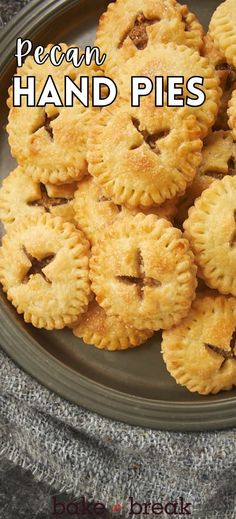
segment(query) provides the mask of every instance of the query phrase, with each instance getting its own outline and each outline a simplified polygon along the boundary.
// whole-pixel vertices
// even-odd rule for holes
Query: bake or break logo
[[[27,107],[43,107],[48,104],[52,104],[56,107],[72,107],[75,98],[84,106],[103,107],[111,105],[116,99],[118,94],[117,86],[112,78],[101,76],[94,76],[91,83],[89,76],[81,76],[79,86],[69,76],[65,75],[64,80],[64,100],[60,96],[52,75],[48,76],[41,90],[40,94],[36,96],[36,76],[26,76],[26,85],[22,85],[22,77],[16,74],[13,78],[13,106],[18,107],[22,105],[22,98],[26,98]],[[160,107],[164,106],[164,88],[167,94],[167,107],[182,107],[186,105],[192,107],[201,106],[205,101],[206,95],[201,89],[204,83],[204,78],[200,76],[192,76],[185,82],[184,76],[168,76],[164,87],[164,76],[156,76],[154,81],[144,76],[131,76],[131,107],[139,107],[141,98],[150,95],[153,91],[155,95],[155,106]],[[15,56],[18,68],[22,67],[24,59],[33,51],[33,57],[36,64],[43,65],[48,59],[54,67],[59,67],[65,59],[65,62],[72,63],[75,68],[79,68],[83,63],[87,66],[94,62],[101,68],[107,57],[105,53],[101,56],[99,47],[86,47],[82,55],[78,47],[70,47],[65,53],[59,44],[52,46],[49,53],[44,53],[44,46],[38,46],[33,50],[32,40],[19,38],[16,41],[16,49]],[[191,96],[183,97],[184,87]],[[104,87],[106,87],[106,94],[104,97]]]

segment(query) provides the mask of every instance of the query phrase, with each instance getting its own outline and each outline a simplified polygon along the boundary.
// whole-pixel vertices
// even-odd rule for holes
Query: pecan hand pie
[[[104,65],[106,72],[112,74],[114,68],[121,69],[128,59],[139,53],[142,55],[143,50],[147,48],[153,48],[157,50],[160,43],[164,43],[175,42],[179,44],[184,44],[199,50],[203,43],[203,28],[193,14],[189,12],[187,6],[181,6],[173,0],[118,0],[114,3],[109,4],[107,11],[101,16],[97,32],[96,45],[109,56]]]
[[[236,70],[233,66],[228,64],[224,56],[215,46],[212,38],[209,33],[206,34],[203,55],[208,58],[210,62],[214,67],[217,75],[220,81],[220,85],[222,90],[222,95],[216,121],[213,128],[215,130],[228,130],[229,128],[228,114],[227,113],[228,104],[231,98],[233,92],[236,87]]]
[[[8,298],[16,308],[18,313],[24,315],[24,320],[38,328],[55,329],[61,329],[74,322],[79,315],[86,311],[91,293],[88,272],[88,266],[89,244],[82,232],[78,231],[72,223],[64,223],[60,217],[53,217],[49,214],[44,214],[40,216],[26,217],[12,225],[8,233],[4,236],[0,250],[0,281]]]
[[[26,174],[23,168],[19,167],[12,171],[4,180],[0,192],[0,218],[6,227],[25,216],[36,216],[48,212],[55,216],[60,216],[66,221],[74,222],[74,194],[77,188],[77,183],[55,185],[47,184],[45,185],[35,181]]]
[[[205,57],[201,57],[198,52],[184,46],[171,43],[166,45],[158,44],[158,51],[155,48],[145,49],[142,54],[138,54],[131,58],[123,65],[122,70],[117,70],[116,82],[119,86],[121,95],[129,100],[131,97],[131,76],[142,76],[150,78],[155,85],[155,76],[162,76],[164,79],[164,104],[166,104],[167,94],[167,76],[183,76],[183,93],[178,96],[186,101],[186,97],[193,98],[195,97],[187,91],[187,81],[193,76],[199,76],[204,78],[204,84],[200,87],[205,94],[205,101],[201,106],[195,107],[187,106],[188,112],[196,116],[199,125],[201,129],[201,136],[205,137],[215,120],[220,103],[221,91],[219,84],[219,79],[213,67]],[[155,106],[155,97],[154,92],[148,96],[141,98],[141,106],[150,105],[150,99]],[[175,108],[180,111],[184,108]]]
[[[204,146],[202,152],[202,161],[200,165],[196,176],[191,186],[187,190],[185,194],[179,200],[177,204],[177,221],[182,223],[188,216],[188,210],[193,205],[196,198],[201,196],[202,192],[206,189],[217,179],[222,179],[225,175],[236,176],[236,144],[234,143],[231,131],[225,131],[221,130],[212,132],[204,141]]]
[[[131,326],[125,325],[117,316],[108,316],[95,300],[90,303],[90,304],[86,313],[82,315],[78,323],[73,330],[74,335],[83,339],[86,344],[94,345],[99,349],[103,349],[111,351],[122,350],[139,346],[148,340],[153,334],[153,332],[149,330],[137,330]]]
[[[235,51],[236,41],[236,5],[235,0],[226,0],[218,6],[213,15],[209,27],[210,33],[216,46],[222,53],[225,57],[228,63],[234,65],[236,68],[236,55]]]
[[[236,385],[236,299],[223,296],[204,295],[199,295],[194,302],[189,314],[180,324],[169,331],[163,333],[162,351],[164,360],[168,371],[175,379],[177,383],[187,387],[189,391],[206,395],[211,393],[215,394],[222,390],[229,390]]]
[[[120,102],[115,106],[104,108],[97,117],[90,134],[88,142],[88,153],[89,173],[94,176],[101,187],[116,204],[148,207],[154,204],[160,204],[184,192],[187,186],[193,179],[201,159],[202,142],[199,137],[200,131],[195,119],[186,109],[178,112],[167,107],[157,108],[151,104],[138,108],[131,108],[128,103]]]
[[[231,294],[236,296],[236,177],[225,176],[222,180],[217,180],[207,189],[202,194],[197,200],[194,207],[189,210],[189,218],[185,221],[184,226],[186,236],[194,253],[195,259],[199,269],[199,274],[210,288],[214,288],[223,294]]]
[[[42,107],[27,107],[25,98],[23,98],[21,107],[13,107],[13,91],[12,86],[9,90],[8,105],[10,109],[7,128],[12,155],[17,161],[34,180],[44,183],[63,183],[81,179],[87,173],[86,148],[87,134],[93,117],[97,109],[91,107],[87,108],[77,101],[72,108],[56,107],[50,103]],[[27,76],[35,75],[37,98],[49,74],[51,75],[59,92],[64,88],[64,75],[68,76],[79,84],[81,76],[99,75],[94,65],[87,68],[84,64],[78,69],[67,63],[58,67],[48,64],[49,60],[38,66],[31,57],[27,57],[23,67],[17,70],[17,74],[21,76],[23,84],[26,84]],[[45,53],[52,46],[50,45],[45,49]]]
[[[140,213],[133,217],[125,217],[116,220],[112,226],[108,229],[100,243],[93,246],[90,264],[90,275],[92,283],[92,289],[96,296],[97,301],[108,314],[119,316],[122,321],[138,329],[147,329],[156,330],[169,328],[180,321],[188,312],[195,296],[196,282],[196,268],[187,240],[183,239],[182,234],[178,229],[173,228],[169,221],[150,215],[146,216]]]

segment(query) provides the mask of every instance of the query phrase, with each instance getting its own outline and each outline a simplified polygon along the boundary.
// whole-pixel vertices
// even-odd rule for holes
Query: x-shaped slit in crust
[[[236,210],[234,210],[233,217],[234,217],[235,225],[235,230],[234,230],[230,239],[230,243],[229,241],[230,247],[231,247],[235,246],[236,242]]]
[[[44,208],[46,212],[50,212],[50,208],[54,206],[58,206],[63,205],[68,203],[72,198],[53,197],[49,197],[46,188],[43,184],[40,183],[41,198],[32,202],[28,202],[29,207],[30,206],[39,206],[44,207]]]
[[[210,344],[205,344],[205,346],[223,357],[223,360],[221,365],[220,368],[220,370],[228,359],[232,359],[236,360],[236,356],[234,352],[235,345],[236,339],[236,330],[235,330],[232,335],[230,343],[230,351],[226,351],[223,349],[216,346],[214,346]]]
[[[23,250],[25,254],[31,263],[31,267],[25,275],[23,280],[22,283],[26,284],[29,282],[30,276],[38,274],[40,274],[44,279],[47,283],[51,284],[51,282],[47,277],[42,270],[44,268],[52,262],[55,257],[55,254],[50,255],[40,260],[36,258],[35,258],[27,251],[25,247],[23,247]]]
[[[160,18],[157,17],[153,19],[147,19],[142,12],[137,16],[132,28],[127,31],[122,39],[119,44],[118,48],[121,48],[128,36],[132,41],[138,50],[142,50],[146,48],[148,43],[148,38],[147,27],[155,24],[160,22]]]
[[[138,275],[137,277],[133,276],[117,276],[117,278],[121,283],[132,286],[136,286],[137,290],[138,297],[142,300],[144,297],[144,291],[145,287],[149,286],[150,287],[159,287],[161,286],[161,282],[153,278],[149,277],[146,276],[143,258],[140,250],[138,250],[137,253],[137,267]]]
[[[146,130],[140,130],[140,121],[132,116],[132,122],[137,131],[142,135],[144,141],[156,155],[160,154],[160,151],[156,146],[157,141],[162,139],[168,136],[170,132],[170,130],[169,129],[161,130],[160,131],[153,134],[151,134]],[[135,145],[130,148],[133,150],[139,148],[141,145],[142,144],[136,145]]]
[[[59,114],[59,113],[50,117],[48,115],[45,109],[43,115],[44,116],[44,120],[43,121],[34,131],[35,134],[39,129],[44,128],[50,137],[51,141],[52,140],[54,139],[53,128],[51,125],[51,122],[58,118]]]

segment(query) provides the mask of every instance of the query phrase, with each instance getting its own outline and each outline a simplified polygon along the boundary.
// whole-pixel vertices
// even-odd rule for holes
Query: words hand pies
[[[88,272],[88,266],[89,244],[82,233],[75,228],[73,224],[65,223],[58,217],[53,217],[49,214],[35,217],[26,217],[19,222],[12,225],[8,233],[4,236],[0,250],[0,281],[8,298],[16,308],[18,313],[24,315],[24,321],[32,323],[36,328],[61,329],[74,322],[80,314],[86,311],[90,296],[90,288]]]
[[[175,378],[176,382],[186,387],[192,392],[197,392],[203,395],[206,395],[211,393],[215,394],[222,390],[229,390],[236,385],[236,299],[222,296],[212,296],[202,294],[194,302],[189,314],[179,325],[170,330],[163,333],[162,351],[164,360],[167,368],[171,375]]]
[[[109,197],[117,204],[133,207],[141,206],[146,207],[162,203],[184,192],[188,184],[192,182],[201,159],[202,142],[199,137],[200,131],[195,119],[187,110],[177,112],[167,107],[157,108],[150,103],[140,108],[131,108],[128,103],[119,102],[115,107],[107,107],[98,115],[92,128],[88,142],[88,155],[89,171]]]
[[[108,315],[116,315],[124,322],[138,329],[145,329],[158,330],[162,328],[169,328],[180,321],[188,312],[195,296],[196,280],[196,268],[187,240],[183,239],[180,231],[174,228],[167,220],[161,219],[153,215],[146,216],[140,213],[133,217],[129,216],[116,220],[105,234],[103,240],[93,247],[90,263],[90,273],[92,285],[97,301],[104,309]]]
[[[72,329],[75,336],[82,338],[85,343],[93,345],[100,349],[105,349],[110,351],[123,350],[138,346],[147,341],[153,334],[153,332],[149,330],[136,330],[132,327],[124,324],[117,316],[107,316],[105,312],[94,299],[90,304],[86,313],[81,316],[77,325]]]

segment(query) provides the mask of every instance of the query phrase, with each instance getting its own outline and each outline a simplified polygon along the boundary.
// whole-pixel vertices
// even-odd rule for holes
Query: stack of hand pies
[[[112,105],[101,110],[93,107],[86,108],[77,100],[71,108],[59,108],[49,104],[44,107],[13,107],[13,93],[10,87],[8,100],[9,116],[7,129],[11,151],[19,166],[4,179],[0,192],[0,218],[6,230],[0,251],[0,281],[7,296],[26,322],[47,330],[71,328],[75,336],[98,348],[113,351],[136,347],[146,342],[156,331],[163,330],[162,354],[168,370],[175,380],[192,391],[207,394],[231,389],[236,383],[236,146],[236,1],[227,0],[218,7],[211,20],[209,31],[206,35],[194,14],[174,0],[118,0],[108,6],[99,23],[95,45],[108,55],[102,71],[95,65],[76,68],[70,63],[62,63],[58,68],[47,62],[40,66],[29,56],[17,73],[25,83],[28,75],[35,76],[38,94],[48,75],[52,76],[60,94],[66,74],[79,84],[81,76],[107,75],[117,83],[119,95]],[[132,108],[130,98],[130,76],[164,77],[164,85],[168,76],[183,76],[186,82],[192,76],[204,77],[205,103],[200,107],[169,108],[164,94],[164,107],[155,107],[154,93],[142,98],[140,107]],[[184,86],[183,98],[189,94]],[[63,52],[68,47],[62,43]]]

